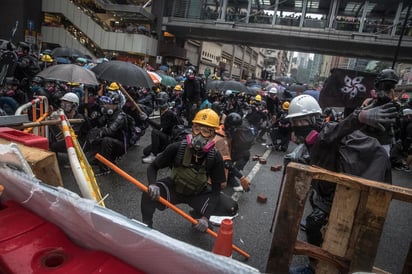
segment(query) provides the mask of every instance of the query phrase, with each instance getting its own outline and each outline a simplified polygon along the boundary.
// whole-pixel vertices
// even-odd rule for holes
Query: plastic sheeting
[[[172,238],[148,227],[141,223],[130,219],[109,209],[100,207],[93,201],[81,198],[75,193],[60,187],[51,187],[34,178],[22,156],[19,152],[17,146],[9,145],[0,145],[0,181],[5,187],[1,200],[12,200],[18,203],[61,228],[72,241],[82,247],[104,251],[147,273],[242,273],[260,273],[257,269],[232,259],[212,253]]]

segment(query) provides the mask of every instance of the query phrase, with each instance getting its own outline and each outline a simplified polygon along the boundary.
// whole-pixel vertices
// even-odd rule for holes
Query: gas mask
[[[103,105],[100,110],[101,110],[101,113],[105,115],[107,114],[108,115],[112,115],[114,113],[113,109],[109,108],[104,105]]]
[[[215,146],[215,142],[213,140],[209,142],[209,138],[206,138],[199,134],[195,136],[194,136],[191,134],[187,134],[186,137],[187,142],[190,147],[196,152],[209,152]]]
[[[69,113],[73,110],[75,105],[73,103],[64,101],[61,101],[60,106],[64,111],[64,112]]]

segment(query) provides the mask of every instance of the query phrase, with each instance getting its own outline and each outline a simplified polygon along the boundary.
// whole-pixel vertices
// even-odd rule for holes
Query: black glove
[[[381,124],[386,124],[395,123],[398,113],[397,109],[393,103],[388,103],[383,105],[369,109],[359,111],[358,119],[360,122],[381,130],[381,131],[385,131],[385,127]]]
[[[157,185],[153,184],[150,184],[148,187],[148,194],[152,200],[158,200],[160,197],[160,189]]]
[[[208,221],[206,217],[201,217],[203,218],[197,219],[198,223],[194,226],[195,229],[201,232],[205,232],[208,228]]]
[[[91,144],[95,143],[97,141],[101,138],[101,129],[97,128],[92,128],[87,135],[87,141]]]

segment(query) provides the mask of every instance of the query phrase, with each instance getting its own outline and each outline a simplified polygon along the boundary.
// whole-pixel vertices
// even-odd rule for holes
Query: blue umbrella
[[[163,65],[159,67],[159,71],[160,70],[167,72],[169,68],[167,66]]]
[[[71,62],[68,58],[62,57],[57,57],[56,60],[57,64],[71,64]]]

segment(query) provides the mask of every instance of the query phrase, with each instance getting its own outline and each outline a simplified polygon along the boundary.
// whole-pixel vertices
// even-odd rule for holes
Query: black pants
[[[169,136],[157,129],[153,129],[151,133],[151,152],[155,155],[156,155],[162,152],[167,146],[170,142],[169,141]]]
[[[208,203],[212,194],[209,190],[196,195],[188,196],[177,193],[174,189],[174,184],[170,177],[158,181],[157,184],[160,189],[161,196],[169,202],[175,205],[178,204],[186,204],[193,208],[197,212],[203,215],[209,207]],[[152,200],[147,193],[143,193],[141,203],[142,221],[150,227],[152,227],[153,222],[152,220],[155,210],[165,210],[166,206],[157,201]],[[222,193],[221,192],[219,202],[212,214],[216,216],[232,216],[236,214],[238,210],[238,204],[229,197]]]
[[[109,137],[103,137],[89,146],[91,146],[90,151],[88,154],[92,157],[97,153],[98,153],[110,161],[113,162],[115,161],[117,157],[124,155],[126,151],[125,143],[115,138]]]

